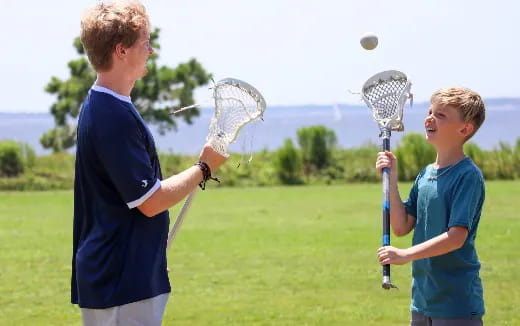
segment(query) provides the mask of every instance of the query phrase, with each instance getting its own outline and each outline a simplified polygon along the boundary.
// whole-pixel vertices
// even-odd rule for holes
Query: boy
[[[161,325],[166,303],[171,290],[167,273],[166,246],[169,223],[168,208],[180,201],[202,181],[222,164],[226,159],[208,146],[203,147],[199,163],[179,174],[163,180],[153,137],[140,115],[131,102],[130,95],[136,81],[146,74],[146,61],[153,51],[149,41],[149,20],[144,7],[138,2],[99,3],[86,10],[81,22],[81,40],[90,62],[97,73],[97,79],[84,101],[78,122],[74,198],[74,221],[71,302],[80,305],[84,325],[139,325],[156,326]]]
[[[403,203],[398,192],[397,159],[391,152],[380,152],[377,157],[376,168],[380,171],[385,167],[391,168],[390,178],[391,196],[391,226],[396,236],[403,236],[414,230],[412,247],[403,249],[387,246],[378,249],[378,258],[381,265],[392,264],[402,265],[412,260],[412,292],[411,309],[412,315],[411,326],[466,326],[483,325],[482,318],[484,314],[483,290],[479,273],[480,265],[475,248],[475,240],[485,194],[484,180],[481,171],[463,151],[463,144],[474,135],[485,119],[485,106],[480,96],[468,89],[459,87],[452,87],[439,90],[432,95],[430,108],[424,123],[426,131],[426,140],[435,147],[437,154],[436,161],[422,170],[417,177],[407,200]]]

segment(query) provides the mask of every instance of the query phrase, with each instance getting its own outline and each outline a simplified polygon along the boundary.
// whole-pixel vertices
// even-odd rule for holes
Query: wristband
[[[203,180],[199,183],[199,187],[203,190],[205,190],[207,180],[212,180],[216,181],[220,184],[220,180],[217,178],[212,177],[210,168],[208,164],[202,161],[198,161],[198,162],[193,165],[200,167],[199,168],[201,169],[203,176]]]

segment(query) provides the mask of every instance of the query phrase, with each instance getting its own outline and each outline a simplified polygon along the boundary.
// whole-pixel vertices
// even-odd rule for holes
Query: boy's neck
[[[95,84],[109,89],[121,95],[129,96],[135,84],[135,80],[131,80],[125,77],[125,75],[118,73],[114,71],[110,71],[108,72],[104,72],[98,73],[97,78]]]
[[[457,147],[441,150],[437,150],[437,155],[435,163],[436,169],[441,168],[455,164],[465,158],[465,155],[462,147],[460,146],[461,147]]]

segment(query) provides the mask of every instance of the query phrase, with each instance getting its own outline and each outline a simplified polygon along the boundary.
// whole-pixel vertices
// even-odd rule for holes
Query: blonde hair
[[[81,21],[81,29],[80,38],[90,62],[96,71],[101,72],[109,70],[112,65],[112,54],[117,44],[121,43],[124,47],[131,47],[139,37],[142,29],[149,30],[149,18],[143,5],[137,1],[116,1],[118,2],[105,3],[101,2],[87,9],[83,15]]]
[[[473,124],[474,129],[467,139],[471,138],[481,126],[485,119],[485,105],[480,95],[467,88],[461,87],[447,87],[449,88],[444,88],[437,91],[431,96],[431,104],[440,105],[449,105],[456,108],[459,112],[462,120]]]

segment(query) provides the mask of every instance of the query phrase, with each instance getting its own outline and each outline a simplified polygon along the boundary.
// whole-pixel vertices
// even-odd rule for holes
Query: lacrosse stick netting
[[[251,122],[261,119],[266,108],[266,103],[260,92],[255,88],[246,82],[232,78],[226,78],[218,82],[213,89],[213,95],[215,107],[214,114],[210,122],[209,131],[207,138],[207,143],[217,152],[225,156],[229,156],[228,149],[229,145],[235,141],[242,127]],[[168,236],[167,248],[169,248],[177,233],[190,206],[193,199],[199,189],[197,186],[188,196]]]
[[[368,79],[363,86],[362,91],[362,98],[371,110],[374,119],[378,124],[380,128],[387,128],[390,130],[403,131],[404,127],[402,123],[403,108],[407,99],[413,100],[412,94],[410,93],[411,83],[403,72],[391,70],[379,73]]]
[[[405,130],[402,121],[404,104],[408,98],[412,98],[410,91],[411,86],[410,82],[404,73],[392,70],[379,73],[368,79],[363,86],[362,91],[362,98],[372,112],[373,118],[377,122],[381,132],[380,136],[383,142],[382,147],[383,151],[390,151],[390,136],[392,130],[399,131]],[[390,195],[389,182],[390,168],[383,168],[383,173],[382,184],[383,192],[382,223],[383,229],[382,246],[390,246]],[[397,288],[391,283],[390,276],[390,265],[383,265],[383,274],[382,287],[385,289]]]

